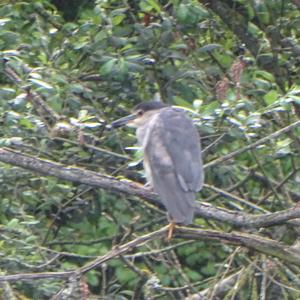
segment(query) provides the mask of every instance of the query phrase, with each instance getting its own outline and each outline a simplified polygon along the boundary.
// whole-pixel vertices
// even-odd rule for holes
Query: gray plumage
[[[137,139],[144,152],[144,164],[146,176],[148,181],[153,187],[155,192],[157,192],[168,212],[170,221],[187,225],[193,222],[195,193],[202,189],[204,177],[203,166],[201,155],[200,139],[198,133],[191,120],[188,118],[183,110],[170,107],[161,107],[154,113],[149,115],[144,123],[140,123],[137,129]]]

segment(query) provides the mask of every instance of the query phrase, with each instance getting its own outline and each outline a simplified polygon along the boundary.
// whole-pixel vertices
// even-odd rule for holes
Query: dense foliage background
[[[21,169],[17,160],[0,164],[0,259],[1,285],[0,294],[2,299],[107,299],[262,299],[300,299],[299,259],[292,263],[288,256],[278,254],[276,246],[281,245],[298,257],[300,182],[299,136],[300,96],[299,68],[300,64],[300,2],[296,0],[234,0],[230,1],[212,0],[161,1],[153,0],[37,1],[2,1],[0,8],[0,49],[1,53],[0,96],[1,145],[4,149],[41,159],[112,176],[130,187],[131,181],[144,183],[140,152],[136,151],[134,132],[130,129],[110,130],[108,124],[113,120],[125,115],[139,102],[158,98],[167,103],[184,107],[189,111],[201,135],[206,165],[206,185],[197,199],[234,214],[231,221],[225,222],[217,216],[210,218],[196,218],[194,223],[198,228],[230,233],[235,230],[252,238],[258,236],[274,243],[270,251],[240,243],[224,239],[208,240],[201,238],[174,238],[170,244],[162,238],[153,239],[138,249],[128,249],[125,254],[100,264],[79,278],[62,278],[52,273],[76,269],[137,237],[157,230],[166,224],[165,212],[144,198],[61,179],[46,170],[32,173],[30,164]],[[245,222],[256,216],[263,216],[294,207],[294,216],[281,214],[282,220],[274,224],[239,226],[233,222],[235,217],[243,216]],[[45,279],[19,280],[5,279],[2,275],[34,273]]]

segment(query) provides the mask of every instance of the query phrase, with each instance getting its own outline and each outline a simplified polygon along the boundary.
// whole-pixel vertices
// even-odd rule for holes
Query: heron
[[[202,189],[204,180],[204,174],[201,150],[200,136],[192,121],[183,109],[175,107],[156,101],[143,102],[135,106],[131,114],[113,122],[112,127],[119,127],[125,125],[136,128],[136,135],[138,143],[143,152],[143,164],[148,186],[149,184],[158,195],[166,209],[169,223],[167,239],[170,240],[176,224],[185,225],[192,224],[194,215],[196,193]]]

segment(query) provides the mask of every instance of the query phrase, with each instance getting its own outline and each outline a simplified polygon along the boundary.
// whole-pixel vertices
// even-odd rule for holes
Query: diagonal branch
[[[199,2],[203,4],[209,8],[222,19],[223,22],[227,25],[229,29],[231,29],[246,46],[254,57],[256,57],[260,48],[260,43],[258,39],[250,32],[249,33],[248,25],[247,21],[240,15],[237,12],[230,8],[226,2],[217,0],[199,0]]]
[[[224,243],[237,246],[241,246],[255,251],[261,253],[278,258],[288,263],[300,266],[300,258],[299,254],[286,247],[286,246],[274,240],[261,237],[257,235],[233,232],[229,233],[212,230],[204,230],[177,226],[174,234],[174,238],[189,239],[211,241],[215,241],[220,243]],[[115,247],[104,255],[99,257],[77,269],[61,272],[28,273],[0,276],[0,282],[7,281],[32,280],[50,278],[58,278],[65,279],[74,276],[80,276],[98,267],[104,263],[130,251],[135,248],[140,247],[148,242],[165,237],[168,230],[168,225],[158,230],[139,237],[125,244]]]
[[[163,207],[159,200],[158,195],[135,183],[127,181],[120,181],[113,177],[76,167],[69,167],[54,162],[33,157],[20,153],[8,148],[0,148],[0,161],[27,169],[48,176],[53,176],[65,180],[80,184],[104,189],[112,192],[123,193],[130,195],[137,196],[158,207]],[[236,227],[250,227],[254,228],[265,227],[281,224],[293,219],[300,218],[300,207],[291,208],[286,210],[276,212],[257,215],[249,214],[227,210],[222,208],[217,208],[205,203],[198,202],[196,209],[196,216],[228,223]]]
[[[300,266],[300,258],[299,254],[286,246],[274,240],[261,237],[257,235],[236,232],[228,233],[218,231],[210,230],[203,230],[184,227],[178,227],[176,230],[175,237],[185,238],[192,239],[197,239],[222,242],[228,244],[240,246],[262,253],[279,258],[287,262]]]
[[[283,73],[280,68],[277,56],[274,54],[270,56],[270,61],[264,60],[259,58],[259,52],[261,48],[261,43],[259,39],[249,30],[249,21],[239,13],[228,5],[227,1],[215,0],[199,0],[199,2],[203,4],[209,8],[217,15],[218,15],[227,26],[246,46],[253,56],[257,58],[257,62],[259,66],[271,73],[275,76],[278,85],[284,92],[284,81],[282,73]]]
[[[293,123],[271,134],[256,141],[255,142],[235,151],[223,156],[208,163],[203,167],[207,168],[210,167],[215,166],[223,162],[233,158],[238,155],[246,151],[256,148],[256,147],[276,138],[283,134],[287,133],[292,130],[298,127],[300,127],[300,121],[297,121]]]
[[[244,271],[244,267],[242,269],[236,272],[225,278],[216,284],[215,288],[214,286],[215,291],[214,296],[219,298],[226,295],[224,294],[229,290],[233,288],[238,279]],[[192,295],[188,296],[185,300],[204,300],[209,293],[211,288],[207,288],[203,290],[202,291]]]

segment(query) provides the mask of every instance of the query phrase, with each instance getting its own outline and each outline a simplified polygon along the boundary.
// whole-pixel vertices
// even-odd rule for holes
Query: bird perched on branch
[[[200,137],[191,119],[189,119],[183,109],[172,107],[156,101],[142,102],[135,107],[132,114],[115,121],[111,124],[114,128],[126,125],[137,128],[136,133],[139,146],[142,148],[144,156],[143,160],[146,177],[148,182],[159,196],[167,210],[170,224],[167,239],[171,239],[175,224],[181,224],[188,225],[193,222],[195,193],[202,189],[204,178],[204,173],[201,152]]]

